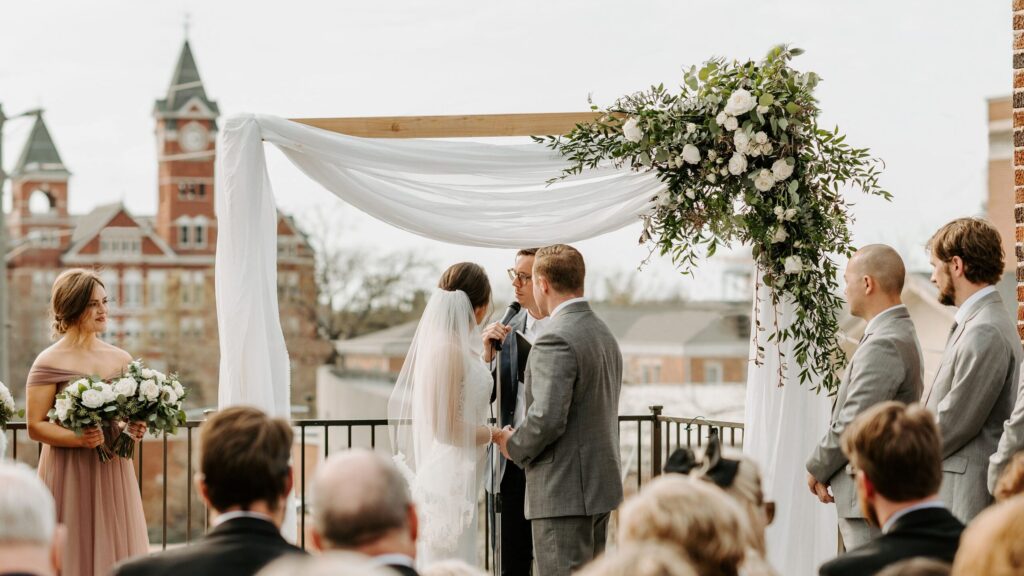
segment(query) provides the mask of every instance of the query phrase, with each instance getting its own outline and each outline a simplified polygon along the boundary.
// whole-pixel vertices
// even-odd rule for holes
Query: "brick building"
[[[154,113],[158,166],[156,216],[133,215],[121,203],[99,206],[83,216],[68,213],[71,175],[41,114],[37,118],[12,174],[12,211],[6,218],[12,244],[6,258],[9,287],[11,385],[17,395],[36,355],[50,343],[48,308],[50,286],[61,270],[72,267],[94,268],[101,274],[112,302],[105,339],[159,369],[179,373],[183,383],[193,388],[192,406],[216,405],[219,359],[214,291],[214,264],[218,225],[214,209],[214,182],[218,105],[206,95],[189,43],[185,41],[165,98],[155,101]],[[314,395],[316,369],[330,350],[330,345],[318,337],[314,315],[317,293],[313,250],[291,218],[281,215],[278,221],[278,288],[282,326],[291,357],[292,400],[301,405]]]

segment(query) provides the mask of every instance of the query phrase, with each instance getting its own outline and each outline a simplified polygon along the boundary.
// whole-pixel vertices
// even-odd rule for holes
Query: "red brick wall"
[[[1024,240],[1024,0],[1013,0],[1013,28],[1014,32],[1013,49],[1013,66],[1014,70],[1013,87],[1014,166],[1016,243],[1018,316],[1018,333],[1024,341],[1024,265],[1024,249],[1021,244]]]

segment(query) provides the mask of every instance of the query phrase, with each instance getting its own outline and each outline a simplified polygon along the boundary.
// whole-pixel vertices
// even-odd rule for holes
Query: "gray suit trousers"
[[[538,576],[567,576],[583,567],[604,551],[607,538],[607,529],[610,513],[606,512],[592,516],[566,516],[536,519],[532,520],[534,553],[537,560]]]
[[[839,530],[842,537],[844,547],[848,552],[864,545],[881,534],[879,529],[871,525],[865,520],[861,518],[839,518]]]

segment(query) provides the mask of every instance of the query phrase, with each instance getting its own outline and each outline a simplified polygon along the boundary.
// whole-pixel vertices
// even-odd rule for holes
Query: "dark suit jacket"
[[[823,564],[819,570],[820,576],[872,576],[889,565],[902,560],[918,557],[926,557],[952,563],[957,550],[964,525],[945,508],[927,508],[908,513],[897,520],[889,532],[862,546]]]
[[[518,377],[519,371],[516,331],[525,331],[527,310],[524,308],[508,323],[512,330],[505,338],[500,351],[498,364],[501,369],[501,404],[500,427],[514,425],[514,415],[518,390],[520,385]],[[495,385],[492,389],[491,402],[497,402],[497,390]],[[497,368],[492,371],[492,376],[497,382]]]
[[[267,521],[256,518],[243,517],[230,520],[216,527],[195,544],[122,563],[114,568],[112,576],[252,576],[272,561],[285,554],[294,553],[305,554],[305,552],[287,542],[274,525]]]
[[[405,565],[397,564],[388,564],[384,566],[386,567],[402,576],[419,576],[419,573],[415,569]]]

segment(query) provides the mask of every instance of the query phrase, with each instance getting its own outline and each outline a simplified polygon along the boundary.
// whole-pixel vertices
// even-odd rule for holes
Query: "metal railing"
[[[208,528],[208,509],[193,487],[195,432],[202,420],[189,420],[175,436],[147,437],[137,444],[134,466],[148,519],[158,512],[160,522],[150,521],[150,541],[154,541],[158,531],[160,548],[166,549],[169,544],[190,543],[197,528],[204,533]],[[623,481],[631,487],[634,474],[637,491],[647,481],[661,473],[663,464],[674,450],[681,447],[701,447],[713,428],[726,446],[742,446],[744,431],[743,423],[709,420],[701,417],[683,418],[662,415],[662,406],[651,406],[648,415],[619,415],[618,422],[622,451]],[[299,419],[292,422],[296,432],[295,455],[297,485],[299,546],[306,547],[307,476],[313,472],[311,468],[327,457],[334,448],[364,448],[391,452],[386,419]],[[12,422],[7,425],[9,458],[36,465],[43,445],[27,439],[25,422]],[[489,542],[491,529],[487,513],[485,517],[485,542]],[[197,500],[203,509],[200,520],[193,513]],[[485,566],[490,564],[489,547],[485,547]],[[148,463],[154,458],[158,459],[158,467]],[[177,525],[183,519],[184,527]]]

